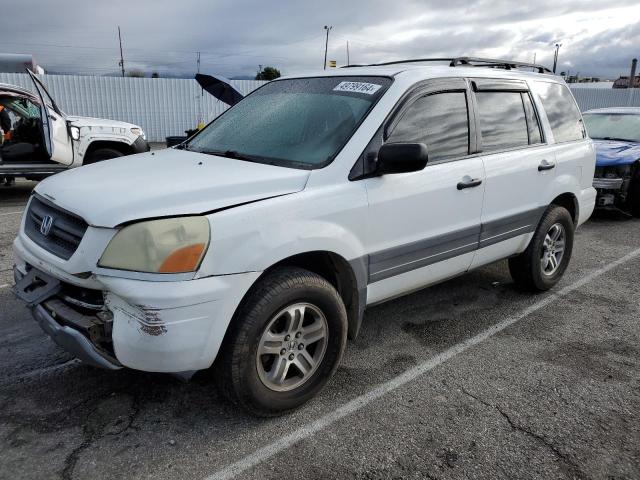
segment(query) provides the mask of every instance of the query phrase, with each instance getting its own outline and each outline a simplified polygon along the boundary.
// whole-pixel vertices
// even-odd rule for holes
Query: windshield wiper
[[[234,150],[227,150],[223,151],[213,150],[202,150],[197,152],[209,155],[214,155],[234,159],[250,161],[259,161],[259,157],[245,155]]]
[[[600,139],[614,141],[635,142],[633,141],[635,140],[622,138],[616,137],[611,137],[607,136],[605,137],[597,138],[595,139]]]

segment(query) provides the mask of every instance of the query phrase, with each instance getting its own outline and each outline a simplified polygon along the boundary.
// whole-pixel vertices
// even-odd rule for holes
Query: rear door
[[[546,206],[546,200],[552,191],[555,174],[555,153],[545,140],[539,118],[526,82],[513,80],[473,79],[471,83],[475,105],[479,148],[486,172],[485,191],[482,213],[482,227],[479,249],[473,262],[473,267],[492,262],[522,250],[526,245],[529,233],[534,231]]]
[[[429,153],[428,165],[421,171],[403,174],[377,176],[363,180],[366,186],[369,204],[369,212],[366,245],[369,254],[369,272],[368,303],[374,303],[409,291],[466,271],[469,267],[478,244],[482,201],[484,172],[481,158],[472,155],[475,145],[475,135],[470,115],[469,94],[465,80],[457,78],[427,82],[409,96],[384,128],[380,142],[372,145],[371,154],[383,143],[404,142],[426,143]]]
[[[51,161],[70,166],[73,162],[73,146],[67,122],[63,113],[57,106],[54,100],[41,82],[31,71],[27,70],[34,84],[37,93],[41,101],[40,109],[41,115],[41,125],[43,140],[43,144]]]

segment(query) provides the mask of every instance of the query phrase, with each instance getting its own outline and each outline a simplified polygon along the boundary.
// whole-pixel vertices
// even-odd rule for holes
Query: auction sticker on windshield
[[[338,91],[361,93],[372,95],[381,88],[381,85],[369,83],[359,82],[355,82],[343,81],[338,84],[333,90]]]

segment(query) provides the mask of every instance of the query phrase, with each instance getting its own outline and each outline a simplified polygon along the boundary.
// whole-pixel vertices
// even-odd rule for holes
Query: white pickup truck
[[[142,128],[136,125],[112,120],[66,115],[57,105],[44,86],[37,77],[29,72],[34,83],[35,93],[17,86],[0,84],[0,159],[0,179],[5,179],[9,183],[16,177],[38,180],[58,172],[108,159],[131,154],[150,151]]]

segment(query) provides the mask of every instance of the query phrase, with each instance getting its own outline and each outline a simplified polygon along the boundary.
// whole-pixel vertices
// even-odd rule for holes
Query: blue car
[[[596,207],[602,209],[614,209],[640,217],[640,108],[632,107],[624,108],[607,108],[590,110],[582,114],[588,134],[595,141],[597,156],[596,167],[593,184],[598,193]]]

